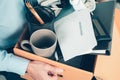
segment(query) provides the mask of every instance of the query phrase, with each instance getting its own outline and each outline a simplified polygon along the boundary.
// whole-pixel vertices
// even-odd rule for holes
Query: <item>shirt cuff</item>
[[[15,55],[11,55],[11,57],[9,61],[10,61],[9,64],[9,66],[7,70],[8,72],[12,72],[16,73],[20,75],[24,75],[27,69],[29,62],[29,60],[16,56]]]

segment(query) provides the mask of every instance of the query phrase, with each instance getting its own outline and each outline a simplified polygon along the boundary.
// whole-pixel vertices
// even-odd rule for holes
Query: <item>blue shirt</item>
[[[13,55],[12,53],[8,54],[8,51],[7,53],[6,49],[14,46],[18,39],[23,29],[23,26],[26,21],[25,18],[25,6],[23,0],[0,0],[0,71],[4,71],[13,72],[17,73],[21,75],[25,73],[27,67],[29,62],[29,60]]]

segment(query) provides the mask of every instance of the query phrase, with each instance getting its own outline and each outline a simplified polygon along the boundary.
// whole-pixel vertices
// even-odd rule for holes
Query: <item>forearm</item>
[[[25,74],[27,67],[29,63],[29,60],[16,56],[11,53],[8,54],[6,50],[0,50],[0,71],[2,71],[13,72],[21,75]]]

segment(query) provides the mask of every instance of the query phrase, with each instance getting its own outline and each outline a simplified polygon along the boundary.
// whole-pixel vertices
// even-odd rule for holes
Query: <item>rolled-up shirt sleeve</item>
[[[24,75],[26,71],[27,67],[29,63],[29,60],[23,58],[15,55],[11,53],[8,54],[6,50],[0,50],[0,71],[4,71],[16,73],[20,75]]]

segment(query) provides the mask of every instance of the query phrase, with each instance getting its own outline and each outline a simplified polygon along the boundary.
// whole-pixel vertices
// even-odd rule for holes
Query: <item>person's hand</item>
[[[27,71],[28,74],[35,80],[57,80],[58,76],[57,78],[57,74],[60,74],[64,71],[62,69],[55,67],[45,63],[38,61],[31,61],[28,66]]]

